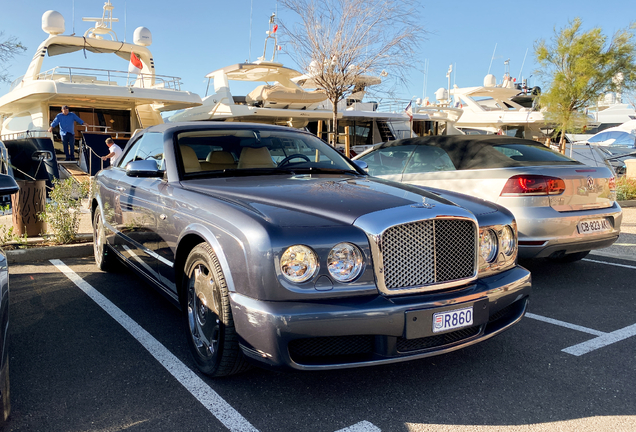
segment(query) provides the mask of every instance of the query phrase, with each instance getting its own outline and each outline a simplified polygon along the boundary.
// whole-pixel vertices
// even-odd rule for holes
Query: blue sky
[[[452,63],[454,71],[451,83],[461,87],[481,85],[489,70],[500,81],[505,71],[504,61],[510,59],[510,72],[513,77],[529,77],[529,86],[543,85],[533,73],[536,67],[533,50],[534,41],[542,38],[548,40],[553,36],[555,27],[562,28],[574,17],[581,17],[585,30],[599,26],[608,37],[636,19],[636,4],[635,0],[576,1],[535,0],[526,2],[461,0],[453,2],[421,0],[421,23],[428,32],[420,47],[421,59],[428,62],[428,76],[421,70],[412,72],[410,82],[399,93],[400,98],[423,97],[424,91],[434,101],[434,93],[438,88],[447,86],[446,72]],[[131,41],[134,28],[145,26],[151,30],[153,38],[152,50],[158,74],[182,77],[183,88],[205,96],[207,82],[204,75],[219,68],[261,56],[269,16],[279,8],[276,0],[193,1],[189,0],[172,1],[111,0],[115,7],[114,16],[120,20],[112,26],[121,40]],[[64,16],[66,24],[65,34],[82,34],[93,24],[82,21],[82,17],[101,17],[104,0],[40,0],[18,1],[2,0],[0,31],[17,38],[27,47],[27,51],[15,59],[8,70],[13,80],[24,74],[35,51],[46,35],[41,29],[41,15],[48,10],[56,10]],[[55,57],[45,60],[44,70],[57,66],[68,66],[126,70],[127,62],[113,55],[92,55],[87,59],[79,52],[69,58]],[[283,50],[278,60],[290,67],[295,66]],[[10,85],[2,83],[0,87],[0,94],[6,94]],[[281,19],[292,18],[280,8],[278,15]],[[252,90],[233,87],[233,93],[238,94]]]

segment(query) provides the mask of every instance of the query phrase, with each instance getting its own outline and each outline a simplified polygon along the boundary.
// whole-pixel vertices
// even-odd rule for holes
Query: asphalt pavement
[[[533,292],[527,316],[517,325],[493,339],[447,355],[386,366],[311,373],[280,373],[257,368],[227,379],[212,379],[200,374],[187,353],[183,315],[150,286],[124,269],[109,273],[99,271],[92,258],[92,243],[9,251],[11,282],[11,329],[10,348],[12,399],[12,416],[3,430],[169,431],[210,430],[353,432],[403,431],[408,432],[539,432],[549,430],[588,432],[603,430],[628,432],[636,430],[635,391],[633,383],[636,330],[633,311],[635,296],[632,282],[636,269],[636,207],[625,207],[621,236],[614,246],[596,251],[585,260],[563,266],[537,259],[522,263],[533,273]],[[79,236],[89,239],[92,233],[88,211],[81,214]]]

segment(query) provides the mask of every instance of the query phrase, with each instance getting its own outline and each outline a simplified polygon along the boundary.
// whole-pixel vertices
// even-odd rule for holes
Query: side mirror
[[[368,165],[366,162],[359,160],[353,160],[352,162],[359,168],[363,170],[367,170],[368,169]]]
[[[9,195],[13,194],[19,191],[19,187],[14,178],[8,175],[4,174],[0,174],[0,196]]]
[[[155,160],[136,160],[128,163],[126,167],[126,175],[130,177],[155,177],[159,178],[164,176],[164,171],[159,169]]]

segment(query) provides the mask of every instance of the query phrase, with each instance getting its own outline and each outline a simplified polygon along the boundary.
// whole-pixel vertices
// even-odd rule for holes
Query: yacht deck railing
[[[147,74],[134,74],[123,71],[58,66],[37,75],[37,80],[51,80],[63,82],[101,85],[124,86],[140,88],[165,89],[177,91],[181,91],[181,82],[179,77]],[[22,84],[23,76],[13,81],[10,91]],[[151,79],[154,75],[154,84],[151,84]]]
[[[0,135],[0,141],[4,140],[8,141],[13,140],[29,138],[50,138],[51,134],[46,130],[23,130]],[[134,132],[120,131],[113,130],[111,126],[90,125],[86,124],[82,126],[86,132],[98,132],[111,135],[110,136],[115,139],[122,138],[130,138]]]

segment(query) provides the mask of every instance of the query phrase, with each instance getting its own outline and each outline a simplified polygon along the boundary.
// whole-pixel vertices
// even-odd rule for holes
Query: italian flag
[[[138,56],[133,53],[135,52],[131,52],[131,56],[129,65],[128,70],[129,73],[140,74],[143,67],[143,65],[141,61]]]

